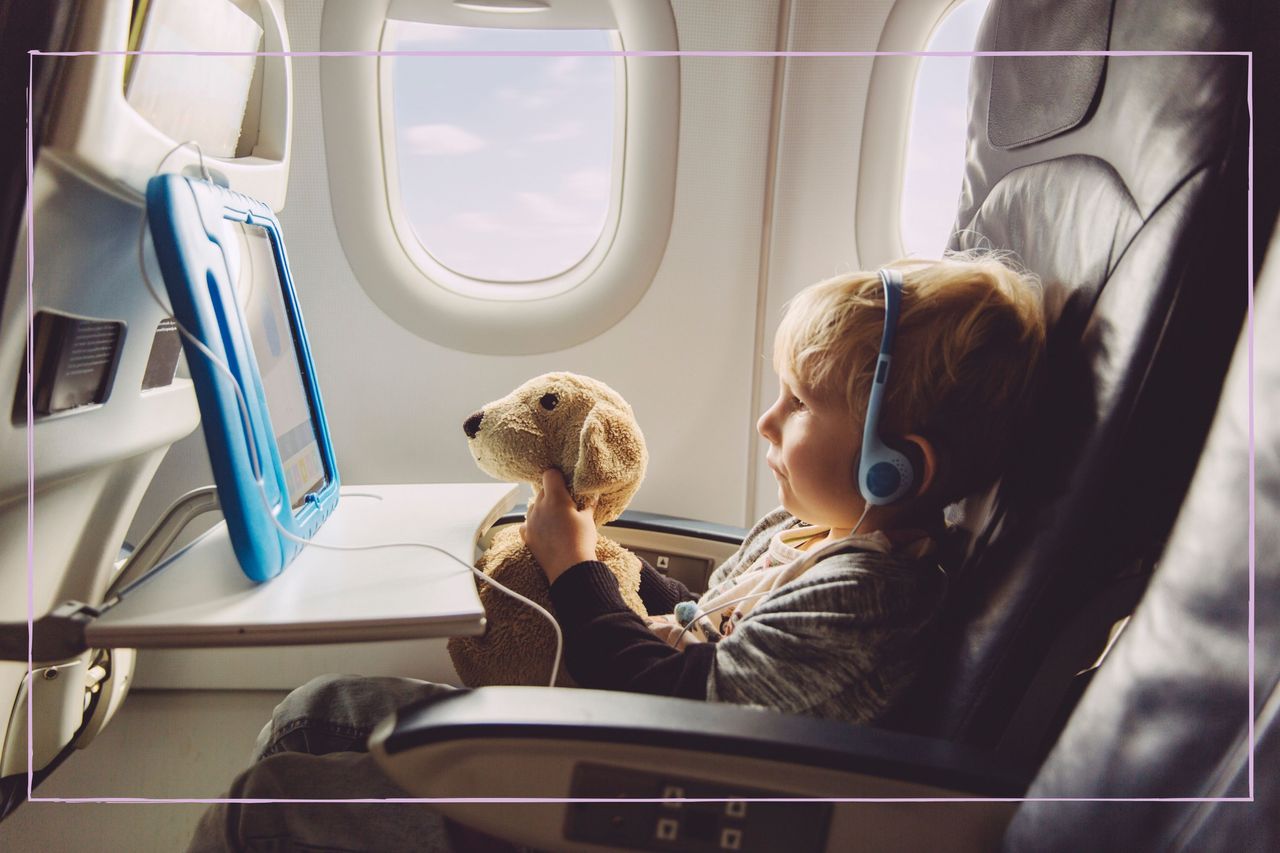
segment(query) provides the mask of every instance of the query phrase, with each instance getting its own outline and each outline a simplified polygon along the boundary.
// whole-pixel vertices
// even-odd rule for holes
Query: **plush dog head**
[[[580,506],[586,497],[596,495],[595,520],[600,525],[619,517],[641,484],[648,460],[643,436],[626,401],[605,384],[585,376],[562,372],[546,374],[528,381],[507,396],[486,405],[463,424],[471,452],[481,470],[497,479],[529,482],[539,492],[544,469],[555,468],[564,473],[569,490]]]

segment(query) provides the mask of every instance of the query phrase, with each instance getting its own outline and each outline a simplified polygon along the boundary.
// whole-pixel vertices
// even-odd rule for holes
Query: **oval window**
[[[388,190],[398,228],[409,231],[425,254],[457,277],[429,276],[465,294],[494,297],[492,282],[513,286],[555,278],[583,261],[617,220],[618,177],[620,58],[606,55],[482,55],[486,52],[593,52],[618,50],[614,31],[593,29],[505,29],[388,21],[383,43],[385,51],[460,51],[474,55],[397,55],[388,57],[393,110]]]
[[[416,335],[453,349],[490,354],[531,354],[564,349],[589,340],[615,325],[640,301],[659,270],[671,232],[678,156],[680,87],[678,56],[630,56],[624,51],[673,52],[678,44],[670,4],[661,0],[578,0],[446,3],[435,0],[384,0],[378,3],[325,3],[321,29],[321,50],[344,55],[320,63],[326,162],[334,219],[344,252],[362,288],[386,316]]]
[[[925,56],[920,60],[916,76],[903,179],[900,229],[902,246],[908,256],[935,258],[941,255],[951,237],[964,172],[967,129],[967,91],[972,57]],[[929,52],[972,51],[989,0],[964,0],[945,16],[936,28],[926,48]]]

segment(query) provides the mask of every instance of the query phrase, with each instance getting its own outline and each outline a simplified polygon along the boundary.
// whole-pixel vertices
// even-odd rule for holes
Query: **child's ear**
[[[907,456],[913,467],[915,479],[911,494],[913,498],[926,495],[934,486],[938,478],[938,455],[932,443],[922,435],[908,434],[901,439],[902,450]]]

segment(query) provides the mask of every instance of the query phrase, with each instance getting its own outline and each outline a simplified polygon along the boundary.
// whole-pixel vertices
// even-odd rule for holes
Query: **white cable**
[[[866,517],[871,507],[870,501],[864,502],[864,508],[856,524],[850,531],[845,538],[849,538],[855,535]]]
[[[670,644],[677,649],[680,641],[688,630],[695,625],[697,621],[708,615],[711,610],[696,610],[693,616],[683,625],[681,630]],[[713,610],[721,610],[730,605],[734,605],[743,601],[768,595],[773,589],[766,590],[745,595],[716,605]]]
[[[734,585],[742,575],[738,574],[728,578],[716,586],[713,590],[709,590],[701,595],[700,599],[706,598],[711,595]],[[840,540],[838,542],[848,538],[852,538],[856,533],[865,519],[870,508],[870,504],[864,504],[864,509],[853,529]]]
[[[696,610],[694,616],[685,622],[680,632],[670,644],[677,648],[680,640],[691,627],[713,610],[722,610],[729,605],[739,603],[743,601],[764,596],[772,592],[773,588],[759,592],[753,593],[718,604],[708,610]],[[870,504],[866,503],[860,517],[852,530],[846,536],[800,559],[814,563],[823,553],[837,546],[841,546],[856,533],[865,519],[870,508]],[[740,579],[742,575],[737,575],[719,584],[714,590],[703,594],[700,599],[705,599],[714,592],[727,588]]]
[[[184,327],[160,298],[147,272],[143,247],[147,221],[146,205],[144,201],[138,241],[139,264],[146,289],[156,303],[174,323],[180,334],[197,349],[230,380],[239,406],[242,423],[249,439],[250,459],[256,484],[268,517],[283,536],[305,546],[338,551],[357,551],[401,547],[420,547],[435,551],[451,559],[492,587],[531,607],[548,620],[556,637],[556,648],[548,686],[554,687],[563,652],[563,636],[556,619],[542,606],[504,586],[474,567],[443,548],[430,543],[416,542],[384,543],[373,545],[343,545],[321,544],[295,534],[284,527],[272,511],[265,487],[255,433],[249,418],[247,404],[240,384],[227,365]],[[188,144],[195,145],[200,157],[202,173],[209,179],[198,143],[191,141],[182,143],[169,150],[155,170],[158,174],[164,163],[176,150]],[[225,248],[218,244],[229,284],[234,285]]]

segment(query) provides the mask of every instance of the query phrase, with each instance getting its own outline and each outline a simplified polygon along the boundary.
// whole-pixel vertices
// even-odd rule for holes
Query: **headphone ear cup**
[[[915,481],[915,471],[910,459],[902,452],[882,445],[869,452],[864,452],[860,466],[859,479],[860,490],[865,500],[873,506],[886,506],[910,493]]]

